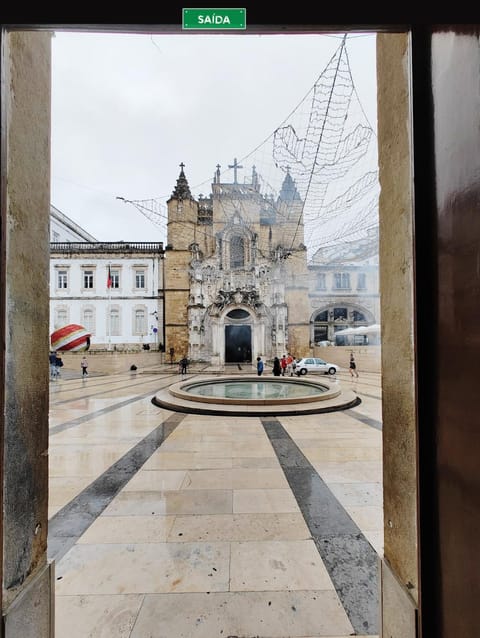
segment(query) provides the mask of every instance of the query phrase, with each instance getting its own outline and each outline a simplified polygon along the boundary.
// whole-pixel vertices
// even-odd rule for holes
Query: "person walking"
[[[55,362],[56,376],[57,378],[60,377],[60,368],[64,366],[63,361],[61,357],[61,355],[56,353],[55,356]]]
[[[260,356],[258,357],[257,358],[257,372],[258,376],[262,376],[264,368],[264,364]]]
[[[285,353],[280,360],[281,372],[282,376],[285,376],[285,372],[287,368],[287,359]]]
[[[273,375],[276,376],[280,376],[281,374],[281,368],[280,361],[278,357],[274,357],[273,366]]]
[[[353,379],[354,375],[357,379],[359,376],[356,366],[356,363],[354,358],[353,351],[350,355],[350,359],[349,366],[350,374]]]
[[[287,367],[286,369],[287,375],[292,376],[293,376],[293,363],[294,359],[290,352],[288,354],[286,359],[287,363]]]
[[[86,357],[84,356],[81,361],[82,377],[87,376],[88,376],[88,372],[87,367],[88,369],[88,363]]]
[[[56,358],[56,354],[55,352],[51,352],[49,356],[50,375],[50,379],[54,379],[57,377]]]
[[[182,377],[187,374],[188,360],[186,356],[185,356],[179,361],[180,372],[182,376]]]

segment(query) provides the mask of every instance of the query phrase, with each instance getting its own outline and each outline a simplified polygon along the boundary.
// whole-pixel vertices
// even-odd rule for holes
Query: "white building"
[[[69,324],[79,324],[91,333],[90,349],[133,350],[147,348],[158,349],[164,345],[164,289],[163,263],[164,251],[162,243],[151,243],[99,242],[71,219],[53,206],[50,208],[50,334],[55,330]]]
[[[159,349],[163,344],[163,243],[77,243],[51,243],[50,274],[50,333],[59,328],[72,323],[81,325],[91,333],[91,349],[131,350],[149,348]]]
[[[342,345],[349,343],[379,343],[379,335],[370,335],[366,337],[360,333],[348,338],[336,333],[347,328],[356,328],[380,323],[379,261],[378,256],[378,229],[373,229],[365,240],[348,242],[319,249],[308,266],[312,277],[309,295],[311,312],[310,323],[310,347],[327,341]]]
[[[72,220],[52,205],[50,207],[50,242],[95,242],[98,240],[88,233]]]

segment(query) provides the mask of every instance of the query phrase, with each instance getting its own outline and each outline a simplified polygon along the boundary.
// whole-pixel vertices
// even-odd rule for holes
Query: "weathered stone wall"
[[[6,248],[5,289],[6,300],[4,441],[3,458],[3,567],[2,600],[6,637],[45,638],[51,634],[50,600],[53,596],[51,574],[47,565],[48,445],[48,401],[49,289],[50,139],[50,76],[51,34],[46,32],[12,32],[5,36],[3,66],[7,90],[2,103],[2,120],[6,125],[6,134],[2,139],[2,158],[6,159],[7,181],[6,195],[2,202],[2,223],[6,222]]]
[[[413,637],[414,625],[411,618],[418,603],[417,490],[416,422],[413,289],[414,283],[413,244],[412,177],[409,82],[409,47],[407,34],[378,34],[377,38],[378,124],[379,163],[381,188],[380,203],[380,276],[382,331],[383,448],[385,545],[383,569],[383,613],[384,635],[405,638]],[[399,622],[403,615],[407,619],[405,623]]]

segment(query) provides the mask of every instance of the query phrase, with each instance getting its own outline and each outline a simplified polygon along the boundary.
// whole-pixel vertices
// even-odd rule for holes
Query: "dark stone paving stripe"
[[[123,456],[52,517],[49,522],[48,543],[48,559],[59,561],[104,510],[118,493],[158,448],[185,417],[175,412]]]
[[[382,430],[382,422],[378,421],[356,411],[351,409],[346,409],[344,413],[363,423],[372,427],[379,430]]]
[[[276,453],[285,475],[304,517],[313,539],[350,621],[356,633],[365,635],[378,634],[379,603],[378,598],[378,555],[357,526],[277,419],[261,419],[262,424]]]

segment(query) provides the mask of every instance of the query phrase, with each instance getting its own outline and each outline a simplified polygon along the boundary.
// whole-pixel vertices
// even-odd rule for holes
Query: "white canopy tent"
[[[380,324],[373,324],[369,326],[361,326],[353,328],[348,328],[340,330],[335,333],[335,337],[340,336],[347,336],[351,335],[364,336],[370,336],[375,337],[375,341],[380,338],[381,328]]]

